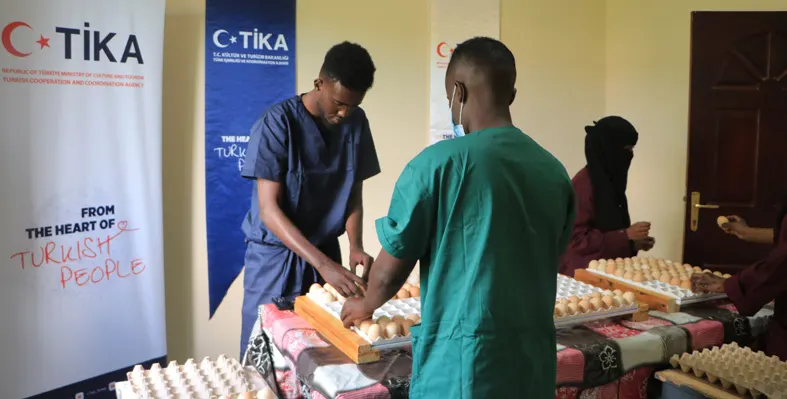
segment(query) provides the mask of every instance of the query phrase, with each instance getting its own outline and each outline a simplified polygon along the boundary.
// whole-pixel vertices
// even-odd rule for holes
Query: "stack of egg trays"
[[[754,352],[749,348],[741,348],[735,342],[720,347],[705,349],[701,352],[697,351],[680,355],[674,355],[669,362],[675,368],[679,368],[686,373],[692,372],[698,378],[704,378],[713,384],[720,383],[723,388],[730,390],[734,389],[740,396],[748,395],[756,399],[763,396],[773,399],[787,399],[787,364],[775,356],[769,358],[762,352]]]
[[[421,307],[420,298],[407,298],[405,299],[394,299],[389,301],[373,313],[373,321],[377,321],[381,317],[386,316],[390,319],[397,315],[405,317],[414,313],[420,317],[421,311]],[[374,349],[391,349],[410,346],[411,342],[411,336],[396,336],[391,339],[380,337],[373,341],[364,333],[356,327],[351,327],[359,335],[371,344]],[[335,317],[341,320],[341,311],[343,304],[335,302],[320,305]]]
[[[609,309],[596,310],[584,313],[569,316],[557,317],[554,320],[555,327],[562,327],[598,320],[622,316],[635,313],[638,309],[638,305],[635,304]],[[556,299],[567,298],[573,296],[581,297],[596,292],[604,292],[600,288],[587,284],[566,276],[558,274],[557,279],[557,284]]]
[[[562,298],[567,298],[573,296],[581,297],[585,295],[589,295],[593,292],[603,292],[600,288],[587,284],[566,276],[558,274],[557,277],[557,281],[556,300]]]
[[[162,368],[157,362],[148,370],[143,370],[142,365],[136,365],[132,371],[127,373],[127,378],[134,396],[141,399],[167,399],[176,398],[211,399],[257,391],[263,387],[254,387],[247,379],[243,368],[238,361],[221,355],[215,362],[206,357],[199,364],[189,358],[185,364],[180,365],[175,361],[170,362],[166,368]]]
[[[587,270],[590,272],[603,275],[610,279],[626,283],[630,285],[646,289],[657,292],[675,299],[677,304],[682,305],[709,301],[726,298],[726,294],[701,294],[695,293],[690,290],[679,287],[666,283],[657,280],[653,280],[644,282],[636,282],[622,278],[606,272],[588,268]]]

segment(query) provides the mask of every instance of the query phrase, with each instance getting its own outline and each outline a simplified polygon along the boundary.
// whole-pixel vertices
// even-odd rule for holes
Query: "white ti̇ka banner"
[[[2,195],[0,202],[0,398],[98,398],[115,396],[113,381],[125,380],[124,371],[136,364],[163,360],[166,355],[163,266],[161,176],[161,96],[165,0],[13,0],[0,2],[0,187]]]
[[[445,72],[452,52],[457,44],[473,37],[484,36],[499,39],[500,33],[500,0],[432,0],[431,7],[431,27],[430,94],[430,145],[441,140],[454,138],[453,133],[445,88]]]

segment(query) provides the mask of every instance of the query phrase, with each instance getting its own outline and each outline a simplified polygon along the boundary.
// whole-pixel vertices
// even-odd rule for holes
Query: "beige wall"
[[[640,138],[630,176],[628,193],[632,219],[652,221],[652,234],[658,241],[652,255],[678,260],[682,256],[685,187],[688,121],[690,48],[690,20],[692,11],[717,10],[787,10],[787,2],[779,0],[665,0],[656,2],[623,0],[607,0],[606,19],[606,113],[627,116],[639,130]]]
[[[517,99],[512,108],[516,124],[554,153],[572,174],[584,165],[582,126],[606,113],[617,113],[631,118],[643,134],[632,172],[631,197],[633,218],[653,220],[658,243],[654,254],[676,258],[680,256],[688,91],[688,35],[689,11],[721,4],[741,7],[750,1],[660,1],[658,5],[626,0],[582,0],[567,8],[560,2],[544,0],[501,0],[501,37],[516,55],[519,74]],[[238,279],[212,321],[207,320],[208,311],[204,187],[204,39],[204,2],[196,0],[168,0],[167,5],[164,81],[164,215],[168,346],[170,357],[180,359],[224,353],[234,355],[238,352],[242,285]],[[372,254],[379,250],[372,221],[385,213],[393,185],[404,164],[428,143],[428,120],[429,7],[425,0],[401,0],[393,3],[345,0],[328,4],[317,0],[299,0],[297,38],[298,91],[309,90],[325,51],[340,40],[358,41],[368,48],[378,67],[375,84],[364,104],[371,123],[383,172],[365,185],[365,245]],[[758,7],[776,6],[785,0],[758,0]]]

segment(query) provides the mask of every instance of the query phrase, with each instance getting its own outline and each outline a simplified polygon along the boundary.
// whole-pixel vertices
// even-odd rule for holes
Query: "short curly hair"
[[[346,41],[339,44],[335,45],[326,53],[320,74],[340,83],[344,87],[354,92],[364,93],[372,87],[374,80],[374,74],[376,69],[371,57],[367,50],[358,44]]]

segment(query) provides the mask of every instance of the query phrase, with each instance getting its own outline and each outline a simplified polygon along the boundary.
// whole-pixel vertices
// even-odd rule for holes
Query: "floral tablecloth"
[[[694,306],[679,313],[667,314],[655,311],[650,312],[650,319],[642,323],[619,319],[603,320],[557,330],[557,355],[558,365],[555,398],[647,398],[652,373],[667,366],[671,355],[736,341],[742,345],[752,346],[767,327],[773,312],[770,305],[752,317],[741,317],[731,303],[723,301]],[[322,339],[319,333],[293,312],[278,310],[274,305],[263,305],[244,361],[254,364],[280,398],[336,399],[385,398],[407,398],[408,394],[412,359],[409,351],[399,350],[384,353],[380,362],[357,366],[335,348]]]

